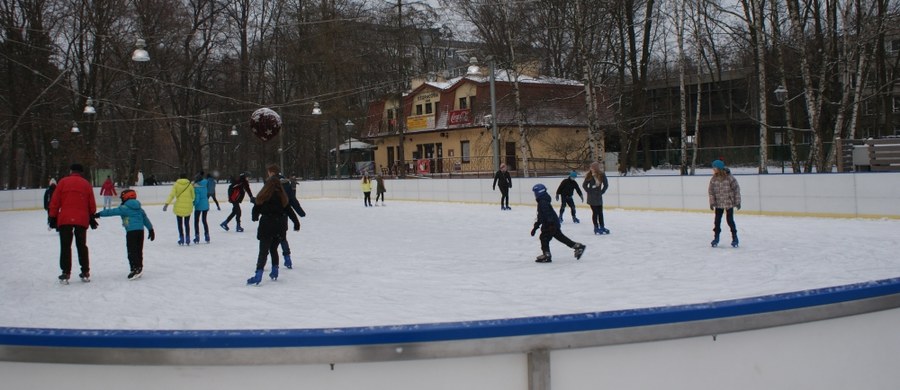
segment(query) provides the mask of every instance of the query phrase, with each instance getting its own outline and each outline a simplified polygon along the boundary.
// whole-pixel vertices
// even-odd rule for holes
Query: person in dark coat
[[[559,220],[561,224],[564,220],[563,216],[567,205],[570,207],[572,219],[574,223],[579,223],[580,221],[576,216],[576,209],[573,196],[576,191],[583,203],[584,198],[578,184],[575,180],[577,173],[573,170],[568,177],[562,180],[556,192],[556,200],[561,202],[561,207],[559,213]]]
[[[54,178],[50,178],[48,188],[44,191],[43,205],[44,209],[48,212],[47,219],[48,231],[54,229],[50,225],[49,209],[50,201],[55,190],[57,186],[57,182]]]
[[[536,262],[541,263],[548,263],[552,261],[552,256],[550,250],[549,244],[552,239],[556,239],[574,250],[575,259],[580,259],[585,249],[585,245],[573,241],[562,233],[558,217],[551,203],[552,200],[547,192],[546,187],[542,184],[537,184],[532,187],[537,203],[537,217],[535,222],[531,231],[531,236],[535,235],[538,229],[541,229],[540,239],[542,254],[537,257]]]
[[[609,230],[605,228],[605,224],[603,212],[603,195],[609,186],[607,177],[601,168],[599,162],[593,162],[582,184],[587,194],[587,202],[592,211],[592,221],[594,228],[594,233],[599,235],[606,234],[610,234]]]
[[[283,174],[279,173],[278,177],[289,200],[289,207],[295,212],[288,214],[295,226],[299,229],[300,223],[296,216],[303,217],[307,215],[300,205],[296,195],[296,179],[286,179]],[[280,243],[282,251],[283,262],[284,268],[292,269],[291,249],[286,234],[285,234]],[[280,170],[278,166],[273,164],[270,169]],[[285,230],[287,229],[286,220],[285,221]]]
[[[277,166],[271,165],[267,170],[268,178],[256,197],[252,211],[252,220],[259,223],[257,231],[257,238],[260,242],[255,274],[247,280],[247,284],[260,284],[266,263],[267,256],[271,256],[272,267],[269,275],[272,280],[277,280],[279,267],[278,246],[282,239],[286,236],[288,215],[293,215],[292,220],[296,220],[287,195],[277,173]],[[299,231],[299,223],[294,222],[294,230]]]
[[[226,220],[219,225],[226,231],[229,231],[228,223],[234,218],[236,221],[236,232],[243,232],[244,230],[241,226],[241,218],[242,212],[240,204],[243,200],[246,193],[249,196],[251,204],[256,202],[251,190],[245,173],[241,173],[240,175],[232,178],[231,183],[228,187],[228,200],[232,205],[232,211],[226,219]]]
[[[495,173],[492,187],[495,191],[499,185],[501,193],[501,210],[510,210],[509,203],[509,190],[512,186],[511,176],[507,170],[506,164],[501,164],[499,170]]]
[[[59,234],[60,242],[60,267],[62,272],[58,279],[62,284],[68,284],[71,272],[71,246],[74,239],[81,271],[79,275],[83,282],[90,282],[90,265],[88,248],[86,242],[87,228],[97,229],[98,224],[93,216],[96,212],[96,202],[92,186],[83,176],[83,166],[77,163],[70,166],[70,175],[61,179],[52,195],[48,210],[51,228],[56,228]]]

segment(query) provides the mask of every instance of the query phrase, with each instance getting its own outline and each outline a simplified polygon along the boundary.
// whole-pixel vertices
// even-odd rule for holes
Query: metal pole
[[[498,119],[496,111],[496,101],[495,78],[495,65],[493,56],[488,56],[487,59],[489,63],[490,71],[490,96],[492,125],[492,147],[493,157],[492,162],[494,172],[500,169],[500,153],[499,136],[497,124]]]
[[[283,147],[284,129],[281,129],[280,135],[279,138],[279,148],[278,150],[280,157],[279,163],[280,162],[279,166],[282,171],[284,171],[284,160],[283,155],[284,151]]]

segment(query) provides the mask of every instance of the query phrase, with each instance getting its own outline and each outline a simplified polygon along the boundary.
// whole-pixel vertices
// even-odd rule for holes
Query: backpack
[[[231,185],[229,191],[229,199],[228,197],[229,202],[235,203],[239,201],[240,196],[242,192],[242,187],[239,185]]]

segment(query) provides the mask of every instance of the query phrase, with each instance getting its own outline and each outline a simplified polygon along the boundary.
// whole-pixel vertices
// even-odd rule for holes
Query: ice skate
[[[142,275],[142,268],[136,268],[131,270],[131,272],[127,275],[128,280],[135,280],[141,277]]]
[[[259,285],[262,280],[263,272],[263,270],[256,270],[254,276],[250,277],[252,278],[247,279],[247,285]]]
[[[210,237],[208,232],[206,232],[204,237],[207,244],[210,243]]]
[[[244,232],[244,229],[239,225],[237,225],[236,230],[235,228],[236,232]]]
[[[285,255],[283,256],[284,262],[284,267],[288,269],[292,269],[292,260],[290,256],[291,255]]]
[[[91,281],[89,272],[79,273],[79,277],[84,283],[88,283]]]
[[[229,231],[229,229],[228,225],[224,222],[220,224],[220,227],[226,231]]]
[[[184,245],[185,241],[183,235],[181,235],[179,236],[178,245],[180,246]]]
[[[547,263],[552,262],[552,257],[550,253],[549,252],[545,252],[543,253],[537,257],[535,261],[539,263]]]
[[[598,234],[607,235],[605,234],[610,234],[610,231],[603,226],[601,226],[599,227],[600,233]]]
[[[580,220],[576,217],[574,216],[572,217],[573,223],[579,224],[577,223],[580,223]]]
[[[733,238],[731,244],[732,247],[737,248],[739,245],[739,241],[736,232],[732,233],[732,235]]]
[[[580,260],[584,251],[586,247],[586,246],[580,243],[576,243],[573,247],[574,251],[574,255],[576,259],[576,260]]]
[[[273,266],[269,275],[272,281],[273,280],[274,281],[278,279],[279,273],[279,267],[277,266]]]
[[[60,283],[63,284],[67,285],[69,284],[70,274],[68,273],[62,273],[58,278]]]
[[[199,235],[195,235],[194,241],[193,239],[194,244],[199,244]]]

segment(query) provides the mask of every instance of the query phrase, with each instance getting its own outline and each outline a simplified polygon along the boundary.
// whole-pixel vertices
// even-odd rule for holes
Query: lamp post
[[[490,55],[485,58],[489,64],[490,94],[491,114],[492,153],[493,151],[492,162],[494,171],[498,171],[500,166],[500,154],[499,135],[496,118],[497,118],[496,109],[495,68],[494,57]]]
[[[355,125],[349,118],[345,124],[345,127],[347,131],[348,139],[348,164],[352,164],[351,158],[353,153],[352,142],[352,130]],[[348,165],[348,177],[352,177],[352,168]]]
[[[52,146],[51,157],[51,164],[53,165],[54,171],[54,178],[58,178],[58,165],[56,162],[56,152],[60,146],[60,142],[56,139],[55,138],[50,141],[51,148]]]

